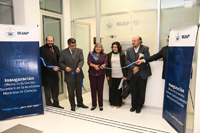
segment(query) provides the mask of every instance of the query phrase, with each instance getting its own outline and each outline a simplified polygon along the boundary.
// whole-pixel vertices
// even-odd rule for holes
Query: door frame
[[[61,25],[61,45],[62,43],[60,51],[64,49],[64,43],[63,41],[64,37],[63,26],[64,28],[63,23],[63,15],[54,13],[53,12],[43,11],[45,10],[40,10],[40,24],[41,28],[40,26],[41,32],[41,45],[39,46],[43,46],[44,44],[44,33],[43,20],[43,16],[46,16],[58,19],[60,19]],[[61,94],[59,94],[59,100],[62,100],[67,98],[67,94],[66,89],[67,87],[64,81],[64,80],[63,81],[62,83],[63,87],[63,93]],[[64,73],[65,72],[61,72],[63,73],[62,75],[62,79],[65,79],[64,78]]]

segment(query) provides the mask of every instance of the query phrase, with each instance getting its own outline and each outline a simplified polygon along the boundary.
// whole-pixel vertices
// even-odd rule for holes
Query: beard
[[[51,48],[54,46],[54,43],[47,43],[47,45],[50,49]]]

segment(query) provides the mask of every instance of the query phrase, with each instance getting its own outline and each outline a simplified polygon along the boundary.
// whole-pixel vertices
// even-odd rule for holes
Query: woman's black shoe
[[[92,107],[91,110],[92,111],[96,109],[96,107]]]
[[[103,111],[103,107],[98,108],[101,110],[99,111]]]

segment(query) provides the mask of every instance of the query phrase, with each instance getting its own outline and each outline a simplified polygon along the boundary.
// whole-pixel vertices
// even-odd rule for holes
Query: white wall
[[[33,25],[37,26],[38,24],[39,28],[39,41],[41,40],[41,36],[40,23],[40,13],[39,0],[13,0],[14,19],[15,25]]]
[[[63,35],[64,40],[64,44],[63,48],[69,47],[68,46],[67,42],[68,38],[71,38],[71,24],[70,9],[70,0],[63,0],[63,20],[64,28],[63,32],[65,33],[63,33],[64,37]]]

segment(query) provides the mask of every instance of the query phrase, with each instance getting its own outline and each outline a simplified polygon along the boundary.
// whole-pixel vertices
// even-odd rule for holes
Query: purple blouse
[[[96,61],[93,57],[93,52],[90,52],[88,55],[87,64],[88,62],[89,68],[89,72],[88,70],[89,74],[96,76],[98,76],[102,74],[105,74],[105,70],[103,69],[96,70],[95,68],[90,66],[91,63],[97,65],[101,66],[102,65],[104,64],[107,65],[107,54],[103,53],[104,54],[100,54],[100,56],[98,60]]]

